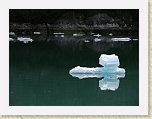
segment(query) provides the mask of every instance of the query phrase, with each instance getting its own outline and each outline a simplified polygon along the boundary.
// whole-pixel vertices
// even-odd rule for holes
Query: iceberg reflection
[[[69,71],[69,74],[80,79],[87,78],[102,78],[103,76],[103,79],[99,81],[99,86],[101,90],[113,90],[113,91],[117,89],[119,85],[119,81],[118,78],[124,78],[125,76],[125,70],[124,68],[120,68],[118,67],[120,64],[118,56],[114,54],[110,55],[102,54],[101,55],[99,59],[99,64],[105,67],[98,67],[94,68],[82,67],[78,66],[74,68]]]
[[[80,79],[87,78],[104,78],[101,80],[99,80],[99,86],[100,90],[109,90],[116,91],[114,90],[118,89],[119,85],[119,81],[120,82],[118,78],[124,78],[125,76],[125,74],[112,74],[102,73],[100,74],[70,74],[74,77],[76,77]]]

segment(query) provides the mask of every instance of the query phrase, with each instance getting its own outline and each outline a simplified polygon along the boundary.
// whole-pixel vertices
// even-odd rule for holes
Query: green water
[[[34,42],[30,42],[26,44],[18,41],[14,42],[9,42],[9,105],[12,106],[139,106],[139,41],[117,42],[110,41],[110,37],[103,38],[104,40],[99,42],[95,42],[89,37],[73,37],[57,38],[51,37],[47,39],[47,41],[45,37],[35,36],[31,36]],[[70,70],[76,66],[95,67],[100,67],[98,60],[101,54],[114,54],[118,55],[120,62],[120,67],[125,69],[126,73],[124,78],[119,78],[119,87],[115,91],[109,90],[101,90],[99,86],[99,81],[103,79],[99,78],[91,78],[81,79],[73,77],[69,74],[69,70]],[[90,40],[90,42],[84,42],[85,39]]]

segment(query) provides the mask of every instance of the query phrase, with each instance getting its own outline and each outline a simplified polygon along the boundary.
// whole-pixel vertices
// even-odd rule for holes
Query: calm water
[[[42,36],[28,36],[34,40],[33,42],[25,43],[18,41],[10,41],[9,44],[9,105],[12,106],[138,106],[139,104],[139,41],[132,40],[127,42],[119,41],[112,41],[110,37],[98,37],[102,40],[95,43],[94,37],[90,36],[75,37],[71,36],[59,37],[51,37],[47,38]],[[118,55],[120,62],[120,67],[126,69],[125,78],[119,78],[116,80],[118,87],[115,91],[109,90],[100,90],[99,84],[106,78],[87,78],[81,79],[74,77],[69,74],[69,70],[70,70],[76,66],[93,67],[100,67],[99,62],[99,58],[101,54],[114,54]]]

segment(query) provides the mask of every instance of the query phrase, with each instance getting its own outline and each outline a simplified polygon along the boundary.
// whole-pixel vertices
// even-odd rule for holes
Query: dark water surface
[[[12,106],[138,106],[139,104],[139,41],[134,41],[132,40],[127,42],[119,41],[112,41],[110,37],[102,37],[100,42],[95,42],[93,38],[89,36],[87,37],[66,37],[62,38],[56,37],[51,37],[47,38],[40,36],[30,36],[35,41],[24,44],[26,43],[18,41],[12,42],[11,40],[9,43],[9,105]],[[125,69],[126,73],[124,78],[119,78],[119,85],[118,89],[114,91],[110,90],[101,90],[99,86],[99,82],[103,78],[90,78],[80,79],[76,77],[72,77],[69,73],[69,71],[76,66],[93,67],[100,67],[99,62],[99,58],[101,54],[114,54],[118,55],[120,62],[120,67]],[[90,42],[86,42],[87,39]]]

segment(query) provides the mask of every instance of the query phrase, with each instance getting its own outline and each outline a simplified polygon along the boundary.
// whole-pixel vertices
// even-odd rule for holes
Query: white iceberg
[[[139,39],[133,39],[131,40],[137,41]]]
[[[97,37],[102,36],[99,34],[95,34],[97,35],[93,35]]]
[[[9,38],[9,41],[14,41],[14,39],[13,38]]]
[[[97,42],[101,41],[101,39],[97,38],[95,38],[94,41]]]
[[[42,33],[38,32],[33,32],[33,34],[37,34],[38,35]]]
[[[101,55],[99,59],[99,64],[105,67],[99,67],[93,68],[83,67],[77,66],[69,71],[70,74],[100,74],[105,73],[118,74],[125,73],[125,69],[123,68],[119,68],[118,66],[120,65],[118,56],[117,56],[114,54],[110,55],[102,54]]]
[[[84,36],[86,34],[73,34],[73,36]]]
[[[108,35],[112,36],[114,34],[111,33]]]
[[[64,37],[64,35],[59,36],[62,37]]]
[[[88,40],[83,41],[86,42],[86,43],[91,41]]]
[[[99,59],[99,64],[103,66],[114,67],[116,67],[120,65],[118,56],[117,56],[114,54],[110,55],[102,54],[101,55]]]
[[[52,33],[55,34],[60,34],[60,35],[65,33],[59,32],[56,33]]]
[[[130,41],[131,39],[127,37],[125,38],[113,38],[110,40],[117,41]]]
[[[33,39],[29,38],[18,37],[17,40],[22,41],[24,43],[26,43],[34,41]]]
[[[15,33],[13,32],[9,32],[9,35],[15,36]]]

